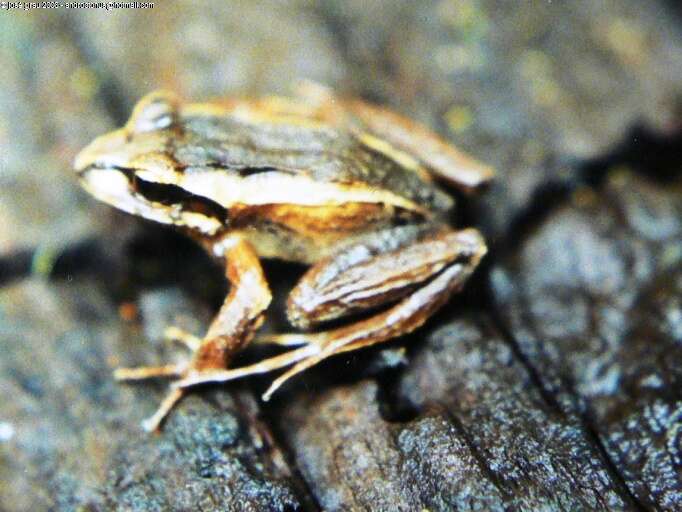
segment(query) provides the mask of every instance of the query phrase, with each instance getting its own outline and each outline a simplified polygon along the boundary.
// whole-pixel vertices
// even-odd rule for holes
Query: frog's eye
[[[179,101],[175,94],[165,91],[157,91],[147,95],[141,99],[135,107],[126,127],[129,131],[138,133],[164,129],[173,125],[176,121]]]

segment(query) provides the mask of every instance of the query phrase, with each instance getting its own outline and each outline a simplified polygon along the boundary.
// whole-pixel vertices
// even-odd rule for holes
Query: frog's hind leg
[[[410,332],[422,325],[434,312],[446,302],[452,293],[460,289],[477,266],[487,250],[481,236],[474,228],[456,232],[442,229],[406,243],[391,251],[367,256],[367,252],[357,250],[356,265],[345,265],[343,257],[353,252],[353,247],[331,259],[314,266],[304,277],[292,293],[290,308],[298,308],[295,317],[299,324],[311,325],[327,319],[340,317],[360,309],[398,300],[397,304],[383,312],[349,325],[314,334],[288,335],[284,339],[305,342],[304,346],[250,366],[200,375],[180,380],[174,385],[184,387],[206,382],[221,382],[253,374],[266,372],[294,364],[290,369],[274,381],[262,398],[266,401],[278,387],[293,376],[333,355],[373,345]],[[306,295],[308,307],[292,306],[292,302],[297,305],[296,293]]]
[[[452,263],[432,280],[396,305],[384,312],[362,321],[327,332],[323,343],[319,345],[319,352],[299,362],[276,379],[262,397],[266,402],[278,388],[295,375],[317,364],[330,356],[374,345],[411,332],[419,327],[438,309],[448,300],[452,293],[460,289],[476,267],[481,258],[485,253],[485,246],[477,232],[468,229],[468,232],[459,232],[454,235],[475,233],[479,240],[472,240],[473,244],[463,251],[459,256],[467,256],[463,260]]]
[[[351,246],[311,267],[291,292],[287,302],[287,315],[291,324],[302,329],[308,329],[323,322],[340,318],[358,312],[364,312],[403,299],[455,261],[471,258],[475,267],[485,251],[485,245],[479,233],[474,228],[456,232],[445,226],[424,225],[398,227],[375,233],[367,240]],[[295,339],[295,335],[281,335]]]
[[[225,370],[235,354],[243,349],[250,341],[263,319],[263,313],[271,301],[271,295],[258,258],[252,247],[243,239],[235,238],[222,241],[226,263],[227,277],[231,284],[230,292],[202,340],[175,328],[171,328],[166,331],[165,336],[181,341],[193,351],[193,357],[186,363],[154,367],[120,368],[115,371],[114,376],[120,380],[137,380],[156,377],[179,377],[184,379],[212,373],[217,370]],[[155,414],[143,423],[145,430],[156,430],[164,418],[176,403],[182,398],[184,390],[174,386]]]

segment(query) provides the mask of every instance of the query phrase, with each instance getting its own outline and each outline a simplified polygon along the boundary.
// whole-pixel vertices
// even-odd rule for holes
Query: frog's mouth
[[[214,235],[227,224],[228,211],[219,204],[207,198],[193,194],[175,185],[156,183],[140,179],[134,169],[122,167],[100,166],[94,164],[78,170],[81,185],[97,199],[129,213],[162,223],[187,227],[207,235]]]

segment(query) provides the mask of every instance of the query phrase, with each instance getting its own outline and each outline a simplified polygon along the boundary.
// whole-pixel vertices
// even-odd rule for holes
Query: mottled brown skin
[[[393,113],[356,101],[342,101],[323,88],[308,86],[298,99],[229,100],[221,103],[184,105],[168,93],[154,93],[141,100],[124,128],[98,138],[78,155],[75,166],[84,187],[99,199],[136,215],[180,227],[204,246],[212,255],[223,260],[231,290],[202,340],[172,327],[166,334],[186,343],[194,355],[186,364],[115,370],[116,379],[131,380],[162,376],[178,377],[156,414],[144,423],[145,428],[154,431],[189,386],[210,382],[220,382],[290,366],[263,395],[264,401],[289,378],[330,356],[380,343],[418,328],[464,284],[486,252],[485,243],[476,229],[454,231],[443,221],[453,202],[431,179],[432,174],[469,191],[490,180],[493,171],[452,148],[430,131]],[[245,367],[229,369],[232,358],[252,341],[272,297],[258,258],[273,257],[312,265],[288,296],[287,311],[291,324],[304,330],[360,311],[388,308],[360,321],[322,332],[275,335],[257,341],[300,347]]]

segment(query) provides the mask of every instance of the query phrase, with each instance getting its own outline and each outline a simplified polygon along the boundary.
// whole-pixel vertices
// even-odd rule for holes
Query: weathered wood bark
[[[679,96],[682,85],[682,33],[673,3],[645,2],[360,1],[343,2],[213,2],[200,8],[191,2],[157,2],[153,10],[4,12],[0,18],[0,383],[0,510],[682,510],[682,165]],[[498,169],[500,176],[484,196],[459,199],[458,224],[481,226],[492,245],[487,262],[470,285],[422,330],[387,347],[335,358],[295,380],[268,405],[258,401],[267,381],[259,378],[196,391],[173,412],[161,436],[146,436],[138,423],[153,410],[166,389],[160,385],[118,386],[111,377],[112,367],[170,360],[182,351],[159,340],[164,326],[174,322],[201,333],[225,290],[220,271],[191,243],[165,229],[117,213],[81,194],[70,169],[72,157],[91,138],[124,122],[134,101],[152,88],[170,88],[194,100],[232,94],[284,93],[301,77],[321,81],[345,94],[365,96],[433,126],[450,140]],[[278,313],[293,270],[273,264],[267,268],[278,298],[269,328],[287,330]]]

